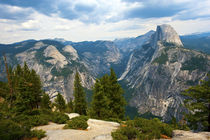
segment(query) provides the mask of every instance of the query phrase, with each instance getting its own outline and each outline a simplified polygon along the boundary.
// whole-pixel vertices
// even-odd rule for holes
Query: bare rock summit
[[[171,26],[167,24],[162,24],[164,25],[158,25],[156,30],[155,37],[155,42],[158,41],[162,41],[170,43],[173,43],[177,45],[178,46],[183,46],[183,45],[178,34],[177,33]]]

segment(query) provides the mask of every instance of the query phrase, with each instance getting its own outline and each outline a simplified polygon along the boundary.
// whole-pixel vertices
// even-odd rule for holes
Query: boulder
[[[76,113],[69,113],[71,114],[66,113],[66,115],[68,115],[70,119],[80,116],[80,114]]]

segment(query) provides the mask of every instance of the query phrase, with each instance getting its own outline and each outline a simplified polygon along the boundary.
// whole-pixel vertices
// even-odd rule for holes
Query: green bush
[[[49,117],[51,117],[51,121],[55,123],[63,124],[67,122],[69,119],[68,115],[67,115],[63,113],[58,112],[54,112],[53,111],[52,116]]]
[[[25,114],[31,116],[36,115],[40,115],[42,113],[40,109],[36,109],[29,111],[25,112]]]
[[[130,126],[126,127],[123,127],[118,131],[125,136],[126,136],[126,138],[130,140],[131,139],[135,139],[137,137],[138,131],[136,128],[132,127],[128,127]]]
[[[35,115],[31,117],[30,118],[30,122],[32,123],[29,123],[33,126],[47,125],[48,123],[48,119],[46,117],[48,116],[42,115]]]
[[[28,137],[38,137],[36,138],[40,139],[46,136],[45,132],[46,134],[46,132],[42,130],[33,130],[30,132],[30,136]]]
[[[4,120],[0,121],[0,139],[3,140],[20,140],[25,134],[26,136],[27,131],[24,129],[17,123],[13,121],[9,120]]]
[[[176,129],[188,131],[191,129],[187,126],[186,122],[182,122],[184,123],[180,122],[179,123],[175,120],[177,119],[173,117],[170,123],[170,125],[174,130]]]
[[[122,131],[116,130],[118,131],[114,132],[111,133],[113,140],[128,140],[128,137],[121,132]]]
[[[89,117],[88,116],[80,115],[82,116],[74,117],[78,119],[79,118],[80,119],[84,119],[82,120],[88,121]],[[73,119],[74,119],[74,118],[73,117]]]
[[[52,115],[53,113],[51,109],[41,109],[40,112],[42,114],[48,115]]]
[[[48,124],[49,121],[52,121],[56,123],[65,123],[69,118],[68,116],[62,113],[56,112],[52,112],[51,110],[45,109],[39,110],[41,109],[37,109],[30,111],[26,111],[22,113],[16,113],[10,110],[5,111],[7,108],[3,106],[0,106],[0,140],[19,140],[23,138],[23,137],[27,138],[34,137],[40,138],[39,139],[45,136],[45,132],[44,132],[40,130],[35,130],[31,131],[31,128],[35,126],[45,125]]]
[[[112,133],[113,140],[128,139],[128,140],[133,139],[149,140],[152,139],[159,139],[161,136],[161,134],[171,137],[173,128],[170,125],[163,123],[158,119],[157,118],[150,120],[145,119],[141,118],[134,118],[136,119],[127,121],[124,127],[122,125],[119,129]]]
[[[35,115],[31,116],[23,114],[16,116],[13,118],[13,122],[14,121],[24,126],[28,126],[29,128],[35,126],[45,125],[48,124],[49,120],[47,119],[50,117],[42,114],[40,115]]]
[[[67,119],[68,121],[69,119],[68,115],[67,115],[63,113],[57,112],[53,112],[50,110],[45,109],[43,110],[36,110],[32,112],[28,113],[25,113],[28,115],[23,114],[16,116],[13,118],[14,121],[19,123],[23,125],[27,125],[31,127],[35,126],[44,125],[48,124],[49,121],[51,121],[55,123],[63,124],[66,123]]]
[[[84,130],[87,129],[88,125],[87,123],[88,117],[84,116],[78,116],[80,117],[76,117],[72,119],[67,122],[67,125],[64,126],[64,129],[80,129]]]

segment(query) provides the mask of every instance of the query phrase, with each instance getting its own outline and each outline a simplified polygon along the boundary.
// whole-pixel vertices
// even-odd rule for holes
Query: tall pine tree
[[[51,103],[50,98],[48,94],[44,93],[41,99],[41,104],[40,105],[42,109],[51,109],[50,105]]]
[[[90,112],[90,116],[94,118],[100,119],[104,119],[109,118],[110,113],[109,106],[109,101],[104,91],[104,88],[99,79],[97,79],[93,89],[93,94],[91,106]]]
[[[64,112],[66,108],[66,104],[64,99],[62,95],[59,93],[58,94],[55,100],[55,105],[56,107],[60,112]]]
[[[68,103],[67,102],[67,107],[66,111],[69,113],[72,113],[73,112],[74,106],[72,98],[71,97]]]
[[[112,118],[124,119],[125,109],[126,102],[123,96],[123,90],[117,80],[116,74],[115,73],[113,69],[111,69],[110,76],[106,74],[99,80],[97,80],[94,86],[92,103],[91,104],[91,111],[90,113],[97,118],[101,118],[102,119],[107,118],[105,119]],[[99,115],[102,114],[104,115]]]
[[[41,101],[41,96],[43,92],[41,83],[40,78],[33,69],[31,71],[28,67],[26,63],[25,62],[23,68],[22,68],[18,65],[14,71],[13,73],[12,80],[11,79],[13,86],[13,91],[15,94],[15,98],[16,98],[15,102],[16,106],[19,111],[31,110],[35,108],[38,108]]]
[[[110,99],[109,107],[111,111],[111,117],[115,118],[124,119],[125,109],[126,102],[123,96],[124,91],[123,90],[120,84],[118,83],[116,74],[115,73],[113,69],[111,67],[109,80],[110,82],[110,91],[108,95],[109,101]]]
[[[79,113],[81,115],[86,115],[87,108],[86,95],[82,86],[81,83],[80,77],[78,72],[77,71],[75,75],[74,86],[74,95],[73,93],[74,97],[74,112]]]

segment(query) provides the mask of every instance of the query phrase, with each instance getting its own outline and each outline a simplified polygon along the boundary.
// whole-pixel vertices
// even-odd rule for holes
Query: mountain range
[[[60,92],[67,100],[73,97],[73,84],[76,71],[80,72],[81,81],[87,92],[87,97],[89,101],[92,94],[90,91],[97,78],[109,72],[110,66],[114,69],[125,91],[125,97],[128,102],[128,106],[135,108],[139,114],[151,113],[153,115],[161,117],[165,121],[169,121],[172,117],[176,117],[178,121],[182,119],[182,114],[186,109],[182,106],[184,98],[180,93],[189,87],[198,84],[200,81],[205,79],[210,71],[210,36],[208,33],[183,36],[179,36],[173,28],[169,25],[158,25],[156,31],[150,31],[143,35],[133,38],[116,39],[113,41],[90,41],[78,42],[66,41],[62,39],[30,40],[11,44],[0,44],[0,63],[2,67],[0,67],[0,80],[5,81],[6,77],[4,63],[2,55],[5,54],[7,57],[8,64],[14,67],[18,64],[24,64],[25,61],[32,70],[32,68],[40,75],[45,92],[49,94],[52,99]]]

